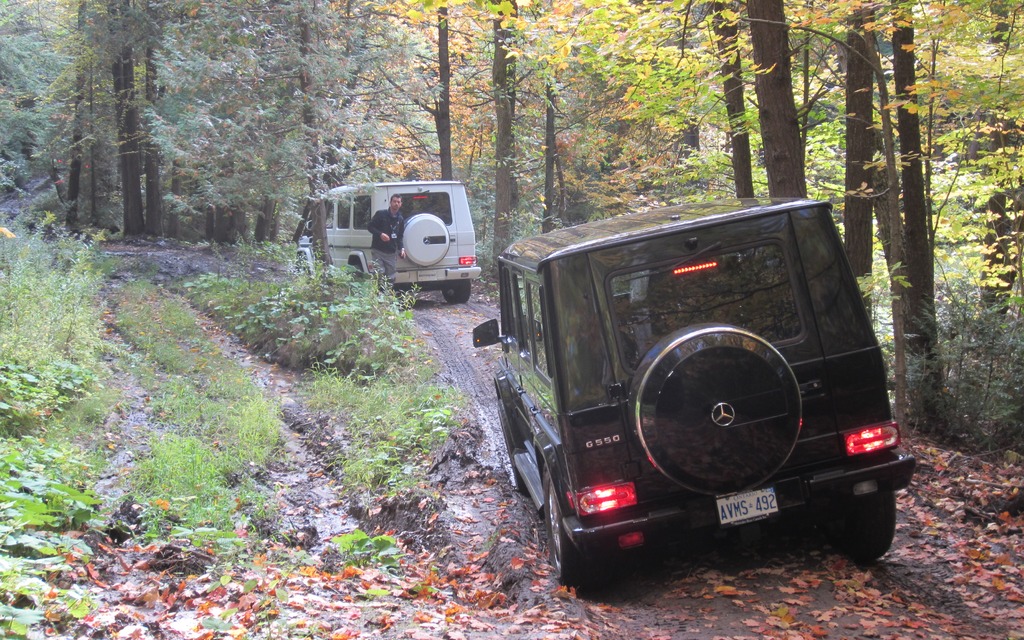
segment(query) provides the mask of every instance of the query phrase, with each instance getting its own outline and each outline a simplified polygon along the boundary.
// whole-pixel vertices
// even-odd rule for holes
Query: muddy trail
[[[439,383],[459,388],[466,400],[459,426],[436,456],[431,471],[432,492],[427,497],[379,499],[348,495],[331,471],[331,462],[344,448],[343,417],[308,411],[296,391],[301,375],[264,362],[211,322],[202,326],[224,352],[251,371],[252,379],[283,406],[285,450],[267,474],[266,485],[273,488],[280,516],[262,523],[257,534],[294,550],[295,564],[256,565],[226,577],[203,549],[171,544],[146,546],[137,540],[94,539],[97,554],[83,579],[99,608],[61,638],[205,638],[258,637],[462,639],[496,637],[648,640],[738,638],[948,638],[1007,639],[1024,637],[1024,520],[1011,504],[1021,483],[1022,467],[952,452],[919,440],[908,443],[920,462],[913,486],[899,496],[900,516],[894,548],[873,567],[858,567],[836,553],[812,527],[765,528],[761,537],[692,539],[671,550],[653,550],[630,559],[602,591],[578,594],[561,588],[552,574],[540,521],[530,503],[512,489],[491,379],[499,348],[473,349],[471,328],[498,314],[492,300],[477,292],[467,305],[446,305],[437,294],[421,294],[412,310],[416,325],[440,366]],[[104,250],[122,263],[110,286],[142,274],[161,284],[202,272],[231,273],[231,255],[167,243],[111,243]],[[349,573],[330,552],[330,538],[357,528],[372,534],[389,533],[402,541],[406,554],[401,577],[374,570]],[[118,470],[132,463],[147,416],[146,394],[126,375],[122,410],[106,424],[117,464],[99,489],[118,499]],[[114,517],[130,530],[139,525],[128,495]],[[245,634],[248,627],[276,631]],[[208,623],[213,618],[228,621],[224,627]]]

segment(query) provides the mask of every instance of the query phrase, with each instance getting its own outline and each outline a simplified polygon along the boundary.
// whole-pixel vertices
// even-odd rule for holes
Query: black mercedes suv
[[[499,258],[501,316],[474,329],[475,346],[500,343],[503,351],[494,381],[514,483],[544,515],[552,561],[565,584],[584,587],[600,583],[610,559],[637,548],[682,541],[691,531],[760,526],[760,521],[809,514],[838,547],[858,562],[871,562],[889,550],[895,532],[896,491],[909,485],[916,461],[900,449],[900,429],[891,414],[882,355],[826,202],[804,201],[742,201],[670,207],[583,224],[515,242]]]

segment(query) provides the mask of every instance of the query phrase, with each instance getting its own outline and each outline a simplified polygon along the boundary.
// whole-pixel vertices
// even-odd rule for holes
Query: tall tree
[[[449,18],[447,6],[443,6],[438,9],[437,35],[438,41],[438,88],[432,113],[437,131],[441,180],[454,180],[452,158],[451,109],[451,63],[449,51]]]
[[[769,195],[773,197],[807,197],[802,138],[793,94],[791,54],[782,0],[749,0],[747,6],[753,49],[753,60],[756,67],[755,87],[758,103],[760,126],[768,179]]]
[[[845,117],[846,150],[845,169],[844,222],[846,252],[855,275],[859,277],[871,274],[873,236],[872,215],[875,196],[872,164],[878,144],[874,116],[873,67],[870,57],[873,48],[867,45],[866,38],[874,38],[875,34],[864,29],[865,22],[872,19],[869,9],[863,9],[848,17],[849,28],[846,36]]]
[[[549,81],[546,90],[544,140],[544,174],[543,211],[541,223],[541,231],[545,233],[554,229],[556,189],[557,137],[556,124],[556,110],[555,106],[556,94],[554,87]]]
[[[751,149],[745,107],[744,88],[738,43],[738,24],[739,14],[735,3],[715,2],[714,7],[713,26],[716,38],[717,48],[722,61],[723,91],[728,121],[727,133],[731,152],[730,156],[734,175],[735,193],[738,198],[753,198],[755,194],[753,182]]]
[[[312,230],[312,239],[316,255],[327,265],[333,264],[333,260],[327,243],[325,206],[319,196],[324,190],[323,177],[319,167],[321,163],[321,149],[318,124],[315,107],[314,75],[312,69],[313,50],[314,46],[313,17],[317,9],[315,0],[310,3],[300,1],[300,11],[297,19],[298,25],[300,62],[299,75],[299,86],[304,98],[302,105],[302,124],[307,137],[306,171],[309,184],[309,193],[302,217],[305,225]]]
[[[141,131],[135,75],[135,56],[131,34],[135,34],[135,10],[131,0],[110,0],[109,5],[111,35],[114,43],[111,66],[116,113],[118,154],[120,171],[123,214],[123,234],[128,235],[141,235],[146,231],[142,193],[142,174]]]
[[[897,128],[899,136],[904,235],[906,243],[906,272],[909,285],[904,293],[907,304],[907,352],[914,355],[922,368],[916,393],[911,396],[911,419],[925,423],[939,418],[932,404],[939,397],[940,373],[934,363],[937,326],[934,303],[934,256],[930,233],[930,212],[925,197],[922,142],[916,76],[916,60],[913,15],[898,12],[895,17],[896,26],[893,32],[893,77],[897,110]]]
[[[161,177],[161,160],[158,146],[147,131],[143,138],[144,144],[144,166],[146,195],[145,212],[145,223],[146,233],[155,236],[160,236],[164,235],[163,220],[163,207]],[[154,105],[157,101],[157,71],[155,61],[155,47],[147,46],[145,56],[145,90],[146,102],[150,105]]]
[[[519,196],[516,172],[516,149],[514,129],[516,94],[516,66],[515,59],[511,52],[514,35],[510,19],[517,17],[517,4],[513,1],[508,3],[509,13],[493,19],[494,53],[492,72],[492,81],[495,109],[495,212],[493,230],[493,257],[497,257],[511,241],[512,219],[518,207]]]
[[[1023,230],[1020,219],[1015,219],[1010,210],[1014,204],[1013,191],[1016,186],[1011,179],[997,179],[985,201],[985,218],[989,221],[985,241],[988,246],[982,282],[983,293],[988,304],[1005,312],[1009,310],[1006,294],[1012,291],[1022,265],[1020,236]],[[1010,146],[1011,135],[1021,130],[1006,113],[1004,109],[997,109],[984,113],[982,131],[988,133],[979,136],[978,144],[972,145],[971,155],[975,158],[985,154],[980,148],[984,143],[980,140],[987,137],[987,152],[990,158],[998,158],[1002,155],[1012,159],[1015,154],[1002,152]],[[1006,89],[1003,77],[1007,59],[1010,53],[1010,43],[1013,32],[1009,9],[1006,3],[998,2],[992,4],[996,23],[989,41],[998,53],[999,67],[995,92],[999,103],[1005,102]]]

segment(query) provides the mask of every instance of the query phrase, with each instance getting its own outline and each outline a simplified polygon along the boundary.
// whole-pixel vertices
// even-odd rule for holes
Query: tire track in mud
[[[417,300],[413,310],[416,323],[441,365],[440,381],[461,390],[469,404],[465,409],[468,418],[478,426],[482,436],[478,462],[485,466],[503,470],[508,477],[511,469],[506,461],[500,425],[497,412],[493,376],[500,351],[497,347],[475,349],[472,343],[472,328],[479,324],[498,315],[497,308],[476,301],[456,306],[444,305],[429,299]]]

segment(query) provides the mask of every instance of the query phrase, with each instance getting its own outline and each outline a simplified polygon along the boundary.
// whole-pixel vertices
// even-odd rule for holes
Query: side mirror
[[[501,336],[497,319],[491,319],[475,327],[473,331],[473,341],[474,347],[482,347],[496,344],[501,341]]]

